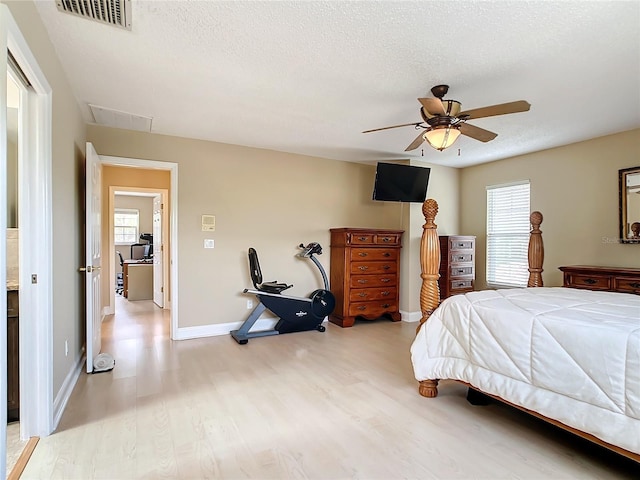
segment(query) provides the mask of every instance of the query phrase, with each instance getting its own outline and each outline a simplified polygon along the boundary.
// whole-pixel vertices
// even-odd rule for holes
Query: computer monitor
[[[145,248],[149,246],[148,245],[140,244],[135,244],[131,245],[131,259],[138,260],[145,258]]]
[[[153,254],[153,246],[152,244],[148,244],[144,246],[144,257],[145,259],[152,258]]]

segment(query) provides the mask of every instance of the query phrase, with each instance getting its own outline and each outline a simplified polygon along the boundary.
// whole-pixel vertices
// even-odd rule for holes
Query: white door
[[[92,373],[94,368],[94,358],[100,353],[101,347],[101,242],[101,165],[100,160],[92,144],[87,141],[86,148],[86,185],[85,228],[86,232],[85,247],[86,255],[84,268],[86,277],[86,354],[87,360],[86,367],[88,373]]]
[[[155,304],[162,308],[164,307],[164,295],[163,272],[163,256],[162,221],[162,211],[163,207],[161,194],[153,197],[153,285],[153,300]]]

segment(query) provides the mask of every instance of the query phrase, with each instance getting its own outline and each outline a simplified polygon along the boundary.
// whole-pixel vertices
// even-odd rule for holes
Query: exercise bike
[[[315,258],[314,254],[320,255],[322,251],[320,244],[314,242],[307,245],[300,244],[301,251],[295,256],[311,259],[321,272],[325,288],[313,291],[307,298],[284,295],[281,293],[293,286],[285,283],[271,282],[263,282],[262,275],[256,250],[249,247],[248,255],[250,267],[251,278],[255,289],[244,289],[242,293],[250,293],[257,296],[259,303],[238,330],[230,331],[231,336],[240,344],[247,344],[250,338],[313,330],[324,332],[325,328],[322,324],[325,317],[332,313],[335,307],[335,297],[329,290],[329,285],[326,273],[319,261]],[[255,323],[266,310],[273,312],[279,319],[274,328],[269,330],[250,332]]]

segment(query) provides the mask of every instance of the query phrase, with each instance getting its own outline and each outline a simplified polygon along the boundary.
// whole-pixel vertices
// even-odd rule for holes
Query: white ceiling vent
[[[88,105],[92,113],[96,124],[123,129],[147,132],[151,131],[152,118],[111,109],[95,105],[89,104]]]
[[[131,30],[131,0],[56,0],[58,10],[67,13],[104,23],[126,29]]]

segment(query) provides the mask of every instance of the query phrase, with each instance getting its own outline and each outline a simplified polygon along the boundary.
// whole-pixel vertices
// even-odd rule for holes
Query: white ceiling
[[[545,149],[640,127],[640,1],[233,1],[132,1],[132,31],[128,31],[59,12],[53,0],[35,2],[88,123],[94,122],[88,103],[152,118],[153,132],[350,161],[368,161],[421,157],[430,163],[461,167]],[[468,122],[499,134],[487,144],[462,136],[454,147],[440,153],[425,145],[409,154],[403,150],[418,135],[412,126],[362,135],[362,130],[420,121],[418,97],[431,96],[430,87],[439,84],[450,84],[448,98],[460,101],[464,110],[523,99],[533,105],[529,112],[475,120]]]

